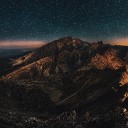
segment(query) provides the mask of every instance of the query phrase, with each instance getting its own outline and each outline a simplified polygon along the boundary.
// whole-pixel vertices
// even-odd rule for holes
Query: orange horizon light
[[[46,42],[42,41],[0,41],[0,48],[37,48],[42,46],[46,44]]]
[[[113,39],[109,42],[111,43],[109,44],[116,45],[128,46],[128,38],[119,38],[115,39]]]

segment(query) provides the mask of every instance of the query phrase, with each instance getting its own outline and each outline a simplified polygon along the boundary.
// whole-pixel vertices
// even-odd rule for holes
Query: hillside
[[[112,46],[108,44],[104,44],[100,41],[96,43],[89,43],[76,38],[69,37],[65,37],[58,40],[53,41],[34,51],[19,58],[12,61],[11,63],[15,70],[1,78],[1,97],[5,97],[13,100],[13,108],[20,108],[17,106],[22,106],[22,109],[29,110],[36,110],[59,113],[66,111],[76,110],[77,112],[82,114],[88,112],[94,115],[102,114],[103,115],[107,112],[114,111],[117,107],[124,108],[128,111],[128,94],[127,90],[128,84],[128,47],[122,46]],[[9,104],[7,99],[5,104]]]

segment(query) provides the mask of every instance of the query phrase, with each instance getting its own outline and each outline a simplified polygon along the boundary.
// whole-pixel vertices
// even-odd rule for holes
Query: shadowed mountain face
[[[65,37],[47,44],[44,46],[11,62],[12,66],[16,71],[11,72],[5,76],[1,78],[1,97],[5,97],[7,99],[5,103],[10,105],[9,101],[13,101],[13,108],[20,108],[20,106],[25,109],[32,110],[61,112],[69,110],[76,110],[80,113],[84,113],[88,111],[95,114],[104,113],[108,111],[114,110],[117,106],[128,109],[128,94],[127,90],[128,80],[128,47],[118,46],[112,46],[107,44],[103,44],[101,41],[96,43],[91,44],[81,40],[75,38],[69,37]],[[6,108],[6,104],[4,107]]]

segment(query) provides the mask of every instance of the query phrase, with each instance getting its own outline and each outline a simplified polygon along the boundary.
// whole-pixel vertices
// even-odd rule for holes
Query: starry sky
[[[128,45],[128,0],[0,0],[0,44],[9,43],[8,46],[12,43],[14,46],[14,43],[20,43],[23,41],[27,41],[31,46],[30,40],[33,44],[36,43],[36,45],[54,40],[64,36],[71,36],[79,38],[84,40],[91,41],[103,40],[105,42],[109,42],[113,44]]]

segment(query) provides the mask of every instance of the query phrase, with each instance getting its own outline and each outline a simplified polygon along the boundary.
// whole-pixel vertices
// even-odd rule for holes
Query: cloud
[[[40,41],[0,41],[0,48],[37,48],[46,44],[46,42]]]

